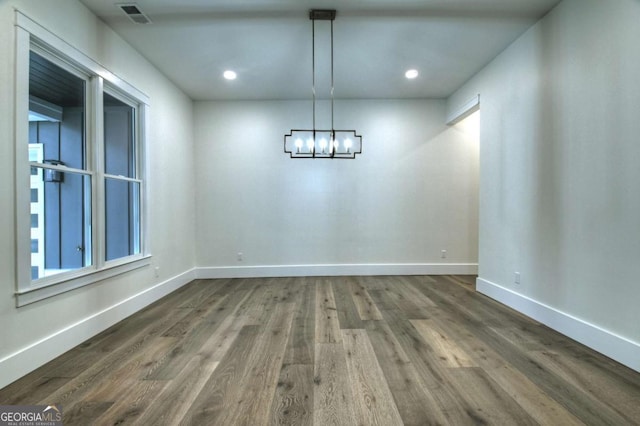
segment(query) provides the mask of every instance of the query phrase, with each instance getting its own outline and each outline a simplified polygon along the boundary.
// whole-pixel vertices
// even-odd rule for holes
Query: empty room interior
[[[139,0],[0,0],[0,405],[4,414],[28,409],[59,416],[64,424],[324,425],[527,424],[562,425],[623,425],[640,423],[640,0]]]

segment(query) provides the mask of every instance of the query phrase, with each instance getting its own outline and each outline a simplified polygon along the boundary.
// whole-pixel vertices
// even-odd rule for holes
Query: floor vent
[[[142,12],[138,5],[134,3],[129,3],[125,4],[117,4],[118,7],[122,9],[127,16],[135,23],[140,24],[150,24],[151,20]]]

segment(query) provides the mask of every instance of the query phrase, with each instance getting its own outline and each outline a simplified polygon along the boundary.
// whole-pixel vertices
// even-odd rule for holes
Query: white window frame
[[[16,189],[16,306],[22,306],[149,265],[151,261],[148,230],[146,151],[147,118],[149,105],[149,97],[121,79],[93,60],[16,9],[15,19],[16,39],[15,99]],[[30,62],[29,54],[32,50],[71,72],[88,76],[88,87],[85,108],[86,112],[85,129],[86,165],[84,171],[72,170],[91,176],[92,264],[82,268],[37,279],[31,281],[30,218],[30,165],[28,155],[29,68]],[[138,174],[135,181],[140,183],[140,253],[105,262],[105,233],[103,97],[105,85],[109,93],[117,93],[119,97],[126,99],[135,106],[137,115],[136,140]],[[66,170],[64,166],[42,165],[38,167]]]
[[[116,259],[106,261],[106,238],[101,241],[102,249],[101,258],[107,266],[116,266],[123,263],[128,263],[130,259],[141,255],[144,251],[144,240],[143,235],[147,234],[143,231],[144,219],[144,201],[143,203],[145,181],[144,176],[144,170],[145,162],[143,158],[144,146],[141,142],[142,134],[141,129],[143,126],[143,110],[139,101],[128,94],[106,82],[105,82],[100,93],[100,117],[104,117],[103,103],[103,94],[106,93],[126,104],[134,109],[135,137],[134,151],[135,165],[135,177],[130,177],[108,174],[104,169],[105,165],[104,148],[104,128],[102,126],[99,151],[100,157],[100,168],[102,172],[102,177],[100,193],[103,203],[98,207],[102,209],[102,224],[107,223],[104,217],[105,212],[104,193],[105,180],[110,179],[125,182],[136,183],[140,185],[139,215],[140,221],[140,233],[139,237],[140,253]],[[101,235],[105,235],[106,231],[102,230]]]

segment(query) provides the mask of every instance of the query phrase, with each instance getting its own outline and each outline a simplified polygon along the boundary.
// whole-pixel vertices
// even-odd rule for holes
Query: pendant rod
[[[334,47],[333,26],[333,20],[331,20],[331,130],[334,131]]]
[[[331,42],[331,124],[330,147],[331,158],[334,158],[335,152],[335,143],[334,110],[334,46],[333,21],[332,19],[330,24],[331,32],[331,36],[330,34]]]
[[[315,20],[312,19],[312,84],[313,106],[313,127],[314,133],[316,128],[316,101],[315,78]]]

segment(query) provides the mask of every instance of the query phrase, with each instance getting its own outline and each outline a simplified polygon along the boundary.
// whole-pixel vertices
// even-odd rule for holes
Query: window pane
[[[104,92],[104,133],[105,155],[105,172],[108,174],[136,178],[135,161],[135,133],[134,129],[135,109],[114,97]]]
[[[140,183],[108,178],[105,181],[106,251],[106,261],[140,253]]]
[[[29,144],[41,144],[43,148],[42,157],[37,161],[52,164],[62,164],[72,168],[85,169],[85,80],[69,72],[34,52],[30,52],[29,83]]]
[[[31,252],[32,280],[59,273],[82,268],[91,264],[91,177],[69,172],[63,173],[63,179],[59,182],[43,182],[44,169],[37,167],[38,173],[31,178],[31,190],[37,192],[37,197],[32,198],[31,205]]]

